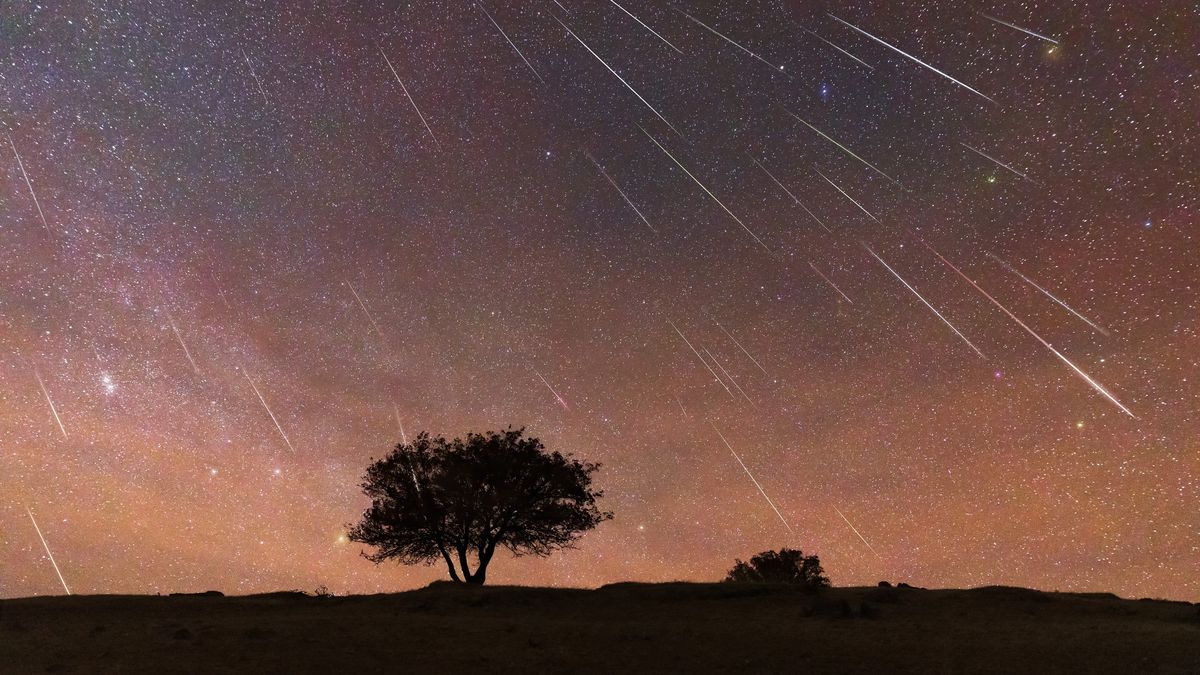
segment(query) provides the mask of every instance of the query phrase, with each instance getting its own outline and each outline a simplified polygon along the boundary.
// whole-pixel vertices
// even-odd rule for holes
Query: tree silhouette
[[[372,501],[359,523],[350,529],[348,539],[375,547],[375,552],[362,555],[377,564],[392,558],[404,564],[429,564],[443,559],[453,580],[483,585],[488,565],[499,547],[517,555],[547,556],[555,550],[571,547],[581,534],[613,516],[595,506],[603,491],[592,489],[592,476],[600,464],[581,462],[558,452],[547,452],[540,440],[510,427],[502,432],[470,433],[464,439],[449,440],[423,433],[368,466],[361,488]],[[476,559],[474,572],[470,570],[469,555]]]
[[[735,564],[725,578],[725,582],[763,582],[796,584],[814,590],[830,586],[830,580],[825,575],[817,555],[805,556],[801,550],[785,548],[778,551],[765,551],[753,556],[748,563],[735,558]]]

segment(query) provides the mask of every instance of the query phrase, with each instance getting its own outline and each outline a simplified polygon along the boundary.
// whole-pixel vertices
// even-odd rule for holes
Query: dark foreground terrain
[[[1200,673],[1200,606],[1179,602],[1119,599],[1105,594],[1061,594],[1002,587],[967,590],[926,590],[903,588],[838,588],[816,597],[776,586],[709,584],[621,584],[590,590],[501,587],[467,588],[437,583],[429,588],[399,594],[327,598],[288,593],[238,597],[80,596],[0,600],[0,672],[222,672],[281,673],[332,672],[528,672],[1065,673]]]

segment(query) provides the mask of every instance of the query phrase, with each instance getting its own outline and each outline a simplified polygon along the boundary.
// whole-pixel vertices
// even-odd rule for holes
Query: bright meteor
[[[56,562],[50,549],[31,510],[26,506],[27,512],[51,563],[67,595],[72,594],[59,567]]]
[[[996,23],[1019,31],[1051,43],[1057,45],[1060,43],[1058,41],[1017,25],[989,15],[985,13],[979,12],[980,16]]]
[[[242,371],[261,403],[273,422],[285,443],[292,452],[296,453],[294,448],[276,417],[246,369],[242,367]]]
[[[601,164],[588,152],[584,151],[583,153],[597,169],[600,173],[619,194],[626,203],[638,216],[647,227],[653,232],[657,234],[657,230],[653,227],[645,216],[624,191],[607,172]]]
[[[846,153],[871,169],[894,184],[899,185],[898,181],[882,171],[878,168],[858,155],[842,144],[794,113],[785,108],[784,110],[790,115],[826,140],[833,144]]]
[[[732,447],[728,441],[714,424],[710,422],[713,426],[714,430],[746,473],[750,478],[756,487],[790,533],[794,533],[793,529],[788,523],[778,508]]]
[[[1109,335],[1108,331],[1095,323],[1071,307],[1044,288],[1022,273],[1002,258],[991,253],[987,253],[988,256],[999,263],[1056,303],[1071,313],[1101,334],[1105,336]]]
[[[421,120],[424,126],[438,148],[441,149],[441,145],[426,119],[408,90],[406,86],[399,76],[392,63],[380,46],[379,52],[405,95]]]
[[[768,66],[775,72],[783,73],[787,77],[783,66],[778,66],[769,62],[754,52],[691,15],[677,8],[673,8],[680,14],[731,44],[747,54]]]
[[[490,13],[480,3],[476,2],[476,5],[492,23],[500,33],[529,69],[541,83],[545,85],[545,81],[504,30]]]
[[[58,425],[64,439],[68,437],[67,433],[54,403],[36,367],[34,367],[34,375],[49,406],[54,418]]]

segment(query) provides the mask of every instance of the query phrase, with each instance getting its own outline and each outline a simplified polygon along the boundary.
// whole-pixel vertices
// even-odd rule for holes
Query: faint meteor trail
[[[32,512],[27,506],[26,508],[27,512],[51,563],[67,595],[72,594],[59,567],[56,562]]]
[[[7,138],[15,157],[22,175],[33,200],[40,218],[48,234],[53,237],[54,234],[50,227],[41,207],[29,177],[24,166],[22,159],[16,147],[11,134],[7,134]]]
[[[846,26],[900,54],[939,75],[983,98],[991,103],[996,104],[994,100],[975,89],[956,79],[944,72],[921,60],[849,23],[830,13],[826,13],[832,18]]]
[[[1031,182],[1037,183],[1027,175],[1015,169],[1009,165],[965,143],[959,142],[962,146],[1000,166],[1020,177]]]
[[[195,374],[200,375],[200,370],[197,365],[174,320],[169,310],[165,310],[169,325],[184,353],[188,361],[194,370]]]
[[[653,34],[665,44],[678,53],[682,55],[683,52],[652,28],[646,24],[640,19],[614,0],[610,0],[610,2],[635,21]]]
[[[399,76],[392,63],[380,46],[378,50],[408,100],[418,115],[427,131],[433,140],[438,149],[441,150],[441,145],[436,136],[432,130],[425,117],[410,94],[406,86]]]
[[[253,66],[247,54],[243,48],[241,52],[247,65],[251,75],[255,82],[258,90],[262,96],[266,105],[270,105],[268,98],[262,83]]]
[[[742,352],[765,375],[770,376],[768,372],[765,369],[733,335],[718,321],[712,315],[708,315],[720,329]]]
[[[1047,290],[1019,271],[1005,260],[989,252],[988,256],[1002,265],[1059,305],[1083,321],[1088,325],[1106,337],[1109,335],[1109,331],[1096,324],[1055,296]]]
[[[772,253],[763,241],[751,230],[731,211],[702,183],[675,158],[671,153],[643,128],[638,124],[639,129],[661,150],[693,181],[723,210],[744,230],[751,235],[758,244],[768,253]]]
[[[677,8],[673,8],[677,12],[683,15],[695,23],[721,38],[757,60],[768,66],[775,72],[783,74],[790,79],[783,67],[771,63],[752,51],[686,12]]]
[[[853,305],[853,301],[831,280],[815,266],[815,264],[809,261],[809,265],[813,270],[817,274],[844,299],[849,303]]]
[[[1051,352],[1098,393],[1102,395],[1123,412],[1134,419],[1139,419],[1112,394],[1099,383],[1077,366],[1034,331],[1009,310],[974,281],[923,240],[922,244],[946,265],[966,281]]]
[[[773,182],[824,229],[828,233],[833,234],[832,230],[804,204],[785,186],[760,162],[752,156],[750,156],[751,161],[770,177]]]
[[[609,175],[600,163],[587,151],[583,151],[583,153],[597,169],[601,174],[620,195],[626,203],[638,216],[651,231],[657,234],[657,230],[652,226],[648,220],[617,183]]]
[[[246,369],[243,366],[242,371],[266,411],[275,425],[281,437],[292,452],[296,453],[294,448],[276,417]]]
[[[542,77],[499,24],[489,12],[479,2],[475,2],[476,6],[482,11],[501,34],[525,64],[540,82],[546,84]]]
[[[33,369],[35,377],[48,404],[55,420],[61,431],[63,438],[66,439],[68,435],[54,403],[35,365]]]
[[[929,309],[976,353],[982,358],[986,359],[983,353],[962,333],[952,324],[912,286],[906,281],[885,261],[868,246],[864,243],[860,242],[865,249],[874,257],[896,278],[909,290]]]
[[[876,557],[883,561],[883,559],[857,529],[844,515],[841,511],[834,507],[834,509],[850,528],[867,547]]]
[[[732,393],[704,358],[674,323],[669,319],[667,319],[667,324],[668,322],[689,348],[701,362],[710,372],[718,383],[732,396]]]
[[[614,76],[665,124],[676,134],[682,136],[682,135],[673,125],[618,73],[593,50],[562,21],[558,17],[554,17],[557,22]]]
[[[554,389],[542,374],[535,369],[534,370],[535,373],[546,387],[553,395],[558,403],[566,410],[571,410],[566,402]]]
[[[402,441],[405,444],[407,444],[407,438],[403,423],[400,416],[400,413],[396,404],[393,404],[393,408],[396,421],[401,435]]]
[[[864,213],[877,223],[881,223],[881,221],[872,214],[856,200],[847,193],[818,169],[814,166],[814,171],[824,179],[840,193],[850,201]]]
[[[852,157],[868,167],[894,184],[899,185],[898,181],[882,171],[872,164],[856,154],[845,146],[791,111],[785,108],[784,110],[790,115],[816,133],[839,148]]]
[[[367,308],[365,304],[349,280],[346,280],[346,284],[349,288],[358,304],[372,325],[379,337],[386,342],[386,339],[380,327],[373,316]]]
[[[874,71],[874,68],[858,57],[813,31],[806,28],[803,30],[848,57],[872,71]]]
[[[1058,46],[1058,41],[1017,25],[989,15],[985,13],[979,12],[980,16],[997,23],[1049,42]]]
[[[706,347],[704,351],[709,357],[718,367],[725,376],[751,405],[757,407],[757,405],[718,360]]]
[[[795,533],[775,504],[771,499],[757,480],[734,450],[728,441],[714,424],[710,422],[714,430],[733,455],[739,464],[750,478],[756,487],[790,533]]]

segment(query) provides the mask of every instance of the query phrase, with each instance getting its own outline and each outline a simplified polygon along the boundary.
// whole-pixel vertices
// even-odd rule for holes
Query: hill
[[[1107,594],[1048,593],[1005,586],[956,591],[900,588],[835,588],[817,597],[779,586],[714,584],[618,584],[590,590],[519,587],[465,587],[442,582],[423,589],[387,595],[326,597],[287,593],[234,597],[190,596],[82,596],[0,600],[0,671],[22,673],[60,672],[257,672],[547,672],[1058,673],[1200,673],[1200,607],[1184,602],[1121,599]]]

